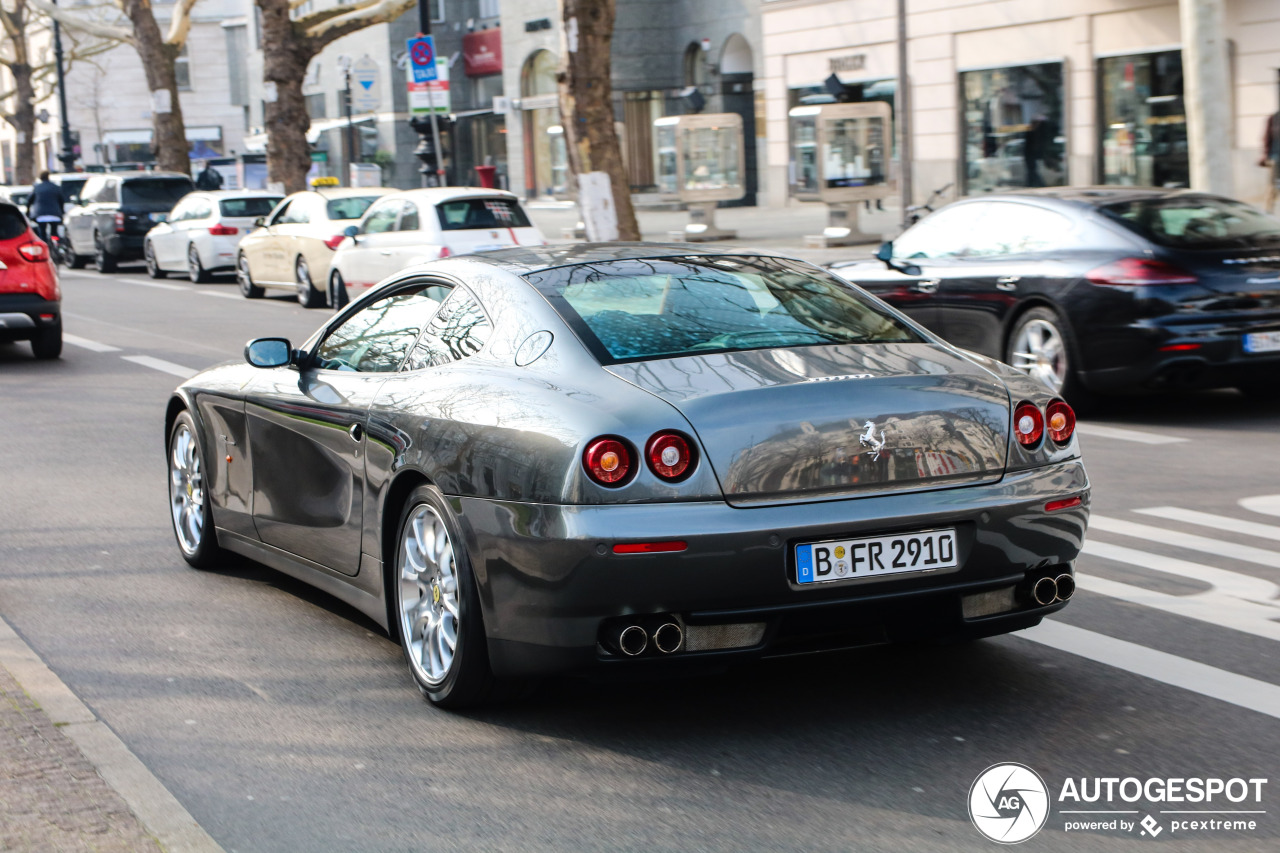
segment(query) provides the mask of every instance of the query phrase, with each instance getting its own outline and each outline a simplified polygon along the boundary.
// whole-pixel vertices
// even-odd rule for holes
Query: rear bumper
[[[1089,484],[1082,462],[1074,460],[1008,476],[998,483],[932,492],[744,509],[717,502],[597,506],[524,504],[469,498],[454,499],[479,583],[492,663],[499,674],[512,675],[628,667],[696,665],[925,637],[1003,632],[1031,626],[1062,605],[1036,606],[1021,593],[1035,579],[1069,572],[1083,542],[1088,517]],[[928,530],[955,527],[960,566],[954,569],[802,586],[795,583],[795,545],[814,540]],[[622,621],[651,621],[659,617],[677,622],[690,640],[673,654],[627,658],[601,644],[604,631]],[[688,543],[680,553],[615,555],[613,543],[676,539]],[[1080,495],[1081,506],[1052,513],[1043,511],[1046,500]],[[1004,604],[974,606],[979,593]],[[715,637],[737,637],[728,648]]]
[[[119,260],[141,259],[143,255],[143,249],[145,241],[145,234],[135,235],[114,233],[107,235],[104,239],[104,246],[108,253],[115,256]]]
[[[60,302],[45,300],[35,295],[23,294],[0,294],[0,341],[7,342],[30,339],[36,336],[41,329],[57,325],[60,321]]]

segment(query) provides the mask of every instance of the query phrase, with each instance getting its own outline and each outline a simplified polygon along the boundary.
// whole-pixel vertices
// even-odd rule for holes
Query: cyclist
[[[51,234],[56,232],[62,221],[65,199],[60,187],[49,180],[49,171],[40,172],[40,180],[33,188],[28,204],[27,215],[35,224],[37,233],[46,244],[52,245]]]

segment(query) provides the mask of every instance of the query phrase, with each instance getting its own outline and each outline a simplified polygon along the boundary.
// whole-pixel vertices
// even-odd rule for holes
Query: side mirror
[[[343,234],[347,237],[355,239],[360,232],[358,227],[354,225],[350,225],[343,230]]]
[[[253,227],[258,228],[264,227],[266,223],[265,218],[260,216],[256,218],[253,222]]]
[[[893,258],[893,241],[888,241],[881,244],[877,250],[875,258],[889,265]]]
[[[292,348],[289,340],[284,338],[258,338],[245,345],[244,354],[246,362],[253,366],[260,368],[275,368],[289,365],[292,361]]]

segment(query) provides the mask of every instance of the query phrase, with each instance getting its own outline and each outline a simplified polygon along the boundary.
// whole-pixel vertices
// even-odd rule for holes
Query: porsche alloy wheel
[[[1019,322],[1010,340],[1008,363],[1038,380],[1055,393],[1062,393],[1069,376],[1070,365],[1066,341],[1055,314],[1043,308],[1037,308],[1028,312]]]
[[[189,564],[201,568],[209,566],[216,556],[218,549],[211,521],[211,514],[206,488],[204,461],[194,423],[189,413],[183,412],[176,420],[170,435],[168,459],[171,518],[176,538],[183,556]]]
[[[485,699],[493,687],[479,605],[469,562],[442,494],[425,485],[414,492],[401,519],[397,547],[394,601],[402,647],[416,684],[430,701],[443,707],[462,707]]]

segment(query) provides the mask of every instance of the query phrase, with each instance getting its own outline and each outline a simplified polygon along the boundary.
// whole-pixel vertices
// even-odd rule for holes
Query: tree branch
[[[70,11],[54,5],[46,0],[27,0],[31,6],[46,15],[57,20],[64,25],[101,38],[136,46],[131,28],[112,25],[85,18]]]
[[[190,30],[192,8],[198,0],[178,0],[173,8],[169,31],[164,40],[166,44],[175,45],[181,47],[185,41]]]
[[[338,7],[306,16],[297,22],[302,28],[308,38],[315,40],[317,47],[321,48],[346,35],[373,24],[391,22],[415,5],[415,0],[365,0],[351,7]],[[342,14],[332,14],[337,10]]]

